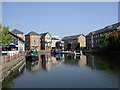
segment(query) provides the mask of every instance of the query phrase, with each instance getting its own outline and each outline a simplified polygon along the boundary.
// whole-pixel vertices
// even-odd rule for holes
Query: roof
[[[106,32],[107,31],[116,29],[120,26],[120,22],[117,23],[112,25],[110,25],[104,28]]]
[[[92,33],[92,35],[97,34],[108,31],[119,29],[118,27],[120,27],[120,22],[113,24],[105,27],[101,29],[91,32],[86,36],[90,36]]]
[[[25,42],[22,38],[16,35],[9,31],[8,33],[15,37],[19,39],[23,42]]]
[[[102,29],[92,32],[92,34],[96,34],[101,33],[105,31],[104,29]]]
[[[11,33],[16,34],[25,34],[19,30],[15,29],[12,31],[11,32]]]
[[[38,35],[43,36],[44,36],[48,34],[52,37],[50,34],[51,33],[45,32],[47,33],[42,33]]]
[[[120,35],[120,30],[116,31],[115,31],[109,34],[110,37],[117,35]]]
[[[75,39],[81,35],[85,36],[83,34],[79,34],[79,35],[67,36],[62,39],[64,41],[70,39]]]
[[[60,40],[60,37],[58,36],[52,36],[52,40]]]
[[[32,31],[27,34],[25,35],[39,35],[39,34],[33,31]]]

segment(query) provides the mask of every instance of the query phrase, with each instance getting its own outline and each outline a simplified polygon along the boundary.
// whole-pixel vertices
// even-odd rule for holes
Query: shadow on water
[[[120,56],[118,55],[101,55],[97,54],[93,55],[89,54],[85,56],[87,56],[87,66],[91,67],[93,69],[101,70],[108,71],[116,73],[120,72]]]
[[[26,66],[25,64],[26,69],[32,73],[36,72],[45,71],[51,71],[54,66],[61,64],[67,65],[71,65],[71,67],[73,66],[84,67],[88,67],[92,70],[98,70],[108,72],[116,73],[120,72],[120,56],[116,55],[101,55],[95,54],[97,55],[92,54],[80,55],[75,56],[77,55],[58,54],[50,55],[52,54],[45,54],[43,55],[39,55],[39,56],[38,60],[33,60],[35,61],[29,60],[31,61],[27,60],[26,61]],[[22,75],[23,75],[25,69],[24,66],[21,70],[17,70],[9,76],[10,77],[6,79],[3,85],[3,88],[12,88],[10,87],[14,86],[14,80],[21,76]]]
[[[6,78],[5,79],[2,83],[2,89],[7,88],[8,89],[12,87],[10,86],[14,86],[14,79],[15,79],[23,75],[25,67],[25,63],[19,67],[16,71],[11,72],[11,74]]]

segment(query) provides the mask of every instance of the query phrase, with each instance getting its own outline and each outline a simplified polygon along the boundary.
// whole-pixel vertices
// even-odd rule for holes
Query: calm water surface
[[[44,54],[46,55],[39,55],[39,60],[33,61],[32,62],[28,61],[25,62],[25,66],[22,70],[21,67],[11,76],[13,78],[8,79],[6,83],[4,84],[3,85],[4,88],[118,88],[118,73],[120,70],[120,57],[116,55],[90,55],[81,55],[81,56],[58,54],[54,55],[48,54]]]

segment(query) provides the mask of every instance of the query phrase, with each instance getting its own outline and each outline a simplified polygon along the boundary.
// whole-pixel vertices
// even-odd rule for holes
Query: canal
[[[54,55],[48,54],[41,55],[40,53],[39,58],[39,60],[33,61],[26,61],[24,65],[23,67],[23,65],[8,78],[3,84],[3,88],[118,88],[118,74],[120,70],[120,56],[116,55],[91,55],[91,54],[79,56],[71,55],[58,54]]]

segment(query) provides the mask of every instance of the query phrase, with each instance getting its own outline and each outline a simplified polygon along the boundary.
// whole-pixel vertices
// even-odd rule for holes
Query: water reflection
[[[10,74],[9,77],[6,78],[5,81],[2,82],[2,88],[11,88],[11,86],[14,86],[15,82],[14,84],[14,79],[15,79],[23,75],[25,67],[25,61],[15,72]]]
[[[80,59],[78,62],[79,66],[82,67],[86,66],[87,62],[86,59],[86,55],[82,55],[81,54]]]
[[[116,55],[93,55],[89,54],[85,56],[87,56],[87,66],[88,66],[92,69],[102,70],[107,71],[118,73],[120,70],[120,56]]]
[[[40,55],[41,57],[42,66],[44,70],[49,71],[50,71],[53,66],[59,64],[60,64],[60,60],[59,62],[56,58],[57,57],[51,56],[51,54],[47,54],[43,55]]]
[[[92,54],[84,55],[75,55],[59,54],[55,54],[53,55],[49,54],[45,54],[43,55],[39,54],[39,60],[33,61],[26,61],[26,68],[33,72],[38,71],[42,69],[46,71],[51,71],[52,67],[55,67],[53,66],[58,65],[62,63],[64,64],[71,65],[75,65],[80,67],[84,67],[87,66],[91,68],[93,71],[94,69],[101,70],[110,71],[114,72],[118,72],[120,68],[120,66],[118,62],[119,62],[119,60],[115,60],[114,61],[115,57],[110,58],[110,55],[109,57],[105,56],[104,57],[99,55],[90,55]],[[119,59],[118,57],[117,59]]]
[[[42,63],[38,60],[34,61],[26,61],[26,68],[31,71],[35,72],[41,70],[42,69],[41,64]]]
[[[76,65],[82,67],[86,66],[87,62],[86,64],[86,55],[65,55],[64,58],[65,56],[64,61],[64,63],[67,64]]]
[[[112,82],[117,82],[116,78],[114,75],[120,71],[120,56],[116,55],[112,56],[113,55],[106,56],[108,55],[94,55],[90,54],[84,55],[75,55],[59,54],[55,54],[53,55],[49,54],[45,54],[43,55],[39,54],[39,56],[38,60],[33,60],[35,61],[29,60],[26,61],[26,68],[23,68],[25,65],[21,66],[14,74],[10,76],[11,78],[8,79],[3,86],[5,88],[15,87],[19,87],[23,85],[25,87],[23,84],[23,80],[28,83],[29,83],[26,87],[30,87],[31,85],[39,87],[45,86],[44,87],[49,86],[54,87],[61,87],[57,84],[58,85],[54,86],[56,83],[56,81],[60,83],[61,86],[66,87],[72,87],[73,84],[73,87],[80,87],[81,84],[81,87],[96,87],[100,85],[100,87],[105,87],[103,83],[101,82],[106,82],[107,85],[111,87],[111,86],[113,83]],[[31,73],[35,73],[33,72],[39,72],[37,73],[36,73],[34,78],[32,78]],[[32,83],[29,82],[38,82],[39,84],[39,85]],[[19,78],[18,80],[19,76],[23,76],[20,79]],[[115,83],[113,87],[117,87]],[[96,81],[91,83],[92,80]],[[59,68],[56,68],[56,66],[59,66]],[[44,72],[46,71],[50,73],[48,73]],[[105,71],[103,72],[98,72],[100,71]],[[97,76],[100,78],[95,78]],[[113,80],[110,83],[109,81]],[[65,82],[64,86],[63,83],[63,82]],[[28,72],[26,71],[30,71],[30,73]],[[97,81],[98,79],[100,82]],[[113,77],[115,78],[110,78]],[[89,81],[87,80],[90,79]],[[66,81],[61,81],[64,80]],[[43,81],[45,82],[40,82]],[[48,83],[49,81],[49,85]],[[30,86],[28,85],[30,84]],[[79,76],[80,75],[82,76]],[[73,77],[75,78],[72,78]],[[67,84],[68,83],[70,84]]]

